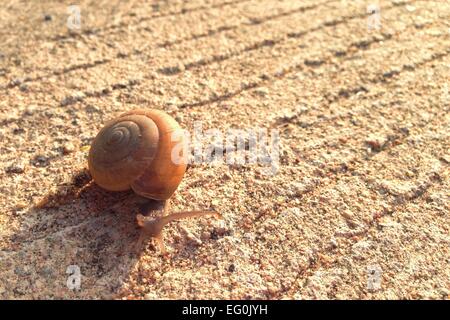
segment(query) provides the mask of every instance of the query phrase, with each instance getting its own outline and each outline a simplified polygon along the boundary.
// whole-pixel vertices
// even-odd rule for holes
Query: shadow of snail
[[[17,297],[25,296],[31,298],[93,297],[104,294],[110,294],[119,290],[132,269],[136,266],[139,257],[133,249],[139,235],[134,216],[127,213],[131,210],[138,211],[142,200],[131,191],[117,192],[109,192],[90,182],[91,177],[86,169],[75,173],[71,182],[57,186],[57,190],[49,194],[38,203],[24,212],[20,213],[18,226],[13,233],[3,240],[5,244],[2,257],[2,272],[5,272],[0,285],[7,287]],[[67,269],[70,265],[80,266],[83,279],[81,292],[73,292],[66,287]]]

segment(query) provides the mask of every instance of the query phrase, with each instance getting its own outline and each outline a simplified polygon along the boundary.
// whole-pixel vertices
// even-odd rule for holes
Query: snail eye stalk
[[[200,217],[208,215],[213,215],[220,220],[223,217],[215,211],[210,211],[202,210],[200,211],[186,211],[171,213],[170,214],[155,218],[145,218],[142,214],[138,214],[136,217],[138,225],[142,228],[141,234],[138,240],[136,248],[138,250],[140,250],[142,246],[144,240],[150,237],[155,239],[157,241],[161,251],[164,255],[167,252],[164,245],[162,233],[163,227],[173,221],[187,218],[191,218]],[[169,206],[169,201],[166,201],[164,208],[164,213],[167,214]]]

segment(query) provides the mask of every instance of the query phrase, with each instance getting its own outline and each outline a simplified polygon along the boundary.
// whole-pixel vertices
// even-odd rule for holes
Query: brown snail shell
[[[90,150],[88,160],[89,170],[95,182],[103,188],[112,191],[122,191],[131,189],[139,195],[156,200],[168,200],[177,188],[183,177],[187,166],[186,139],[179,124],[170,116],[163,111],[151,109],[137,109],[123,114],[105,124],[93,141]],[[172,153],[176,146],[178,158],[174,161]],[[177,131],[177,139],[172,135]]]

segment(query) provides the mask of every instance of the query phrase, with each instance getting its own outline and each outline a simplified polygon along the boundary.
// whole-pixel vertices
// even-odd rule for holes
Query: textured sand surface
[[[0,215],[0,298],[233,299],[448,299],[450,294],[450,136],[449,90],[450,68],[450,1],[380,1],[381,29],[369,29],[367,8],[373,1],[228,0],[106,1],[78,0],[81,11],[81,30],[69,31],[67,6],[74,1],[8,1],[0,6]],[[142,201],[130,192],[110,193],[91,185],[78,192],[91,179],[86,171],[88,147],[105,121],[133,108],[155,108],[167,111],[191,132],[195,121],[201,121],[204,129],[220,129],[261,127],[280,131],[280,157],[277,175],[266,175],[262,165],[191,164],[171,203],[174,210],[217,209],[225,219],[200,218],[173,223],[164,230],[169,255],[164,258],[151,240],[138,256],[132,249],[139,234],[134,218]],[[82,276],[81,289],[73,292],[66,287],[68,265],[79,265]],[[372,289],[367,285],[373,269],[380,271],[380,286]]]

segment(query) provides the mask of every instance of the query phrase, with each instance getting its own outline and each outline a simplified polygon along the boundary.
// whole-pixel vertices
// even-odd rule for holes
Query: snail
[[[187,168],[187,141],[179,124],[169,115],[162,111],[151,109],[146,110],[138,109],[122,114],[104,125],[92,142],[88,157],[88,167],[93,180],[99,186],[110,191],[123,191],[131,189],[137,194],[143,197],[154,200],[163,206],[163,216],[151,218],[140,213],[136,215],[137,225],[143,229],[135,247],[139,249],[146,238],[151,237],[156,239],[162,253],[166,253],[162,233],[163,227],[172,221],[184,218],[211,215],[221,218],[220,214],[214,211],[188,211],[169,213],[170,199],[176,190],[182,179]]]

